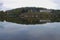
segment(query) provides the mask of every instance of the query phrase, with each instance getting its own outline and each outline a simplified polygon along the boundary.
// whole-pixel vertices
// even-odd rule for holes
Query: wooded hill
[[[35,23],[40,21],[38,20],[51,20],[53,22],[60,22],[60,10],[49,9],[43,8],[31,7],[24,7],[22,8],[18,8],[10,10],[4,11],[6,12],[0,11],[0,20],[1,20],[14,21],[14,22],[18,20],[20,20],[18,22],[24,23],[25,22],[26,24],[26,22],[31,23],[29,22],[33,23],[34,22]],[[23,22],[23,21],[24,21],[24,22]]]

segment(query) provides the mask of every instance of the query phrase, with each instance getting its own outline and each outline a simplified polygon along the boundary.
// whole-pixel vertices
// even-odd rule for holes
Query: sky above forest
[[[0,9],[2,10],[6,10],[18,8],[23,7],[42,7],[50,9],[60,9],[60,0],[0,0]]]

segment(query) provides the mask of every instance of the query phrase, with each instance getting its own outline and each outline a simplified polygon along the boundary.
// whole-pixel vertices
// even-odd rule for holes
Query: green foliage
[[[0,11],[0,19],[1,21],[6,20],[12,22],[21,23],[22,24],[26,23],[27,24],[32,23],[30,24],[34,23],[32,24],[39,23],[40,23],[39,20],[51,20],[53,22],[60,22],[60,10],[51,10],[53,11],[49,13],[47,12],[41,12],[38,10],[43,10],[47,8],[42,8],[30,7],[26,7],[24,8],[18,8],[10,10],[5,11],[7,12]],[[26,18],[25,16],[25,18],[21,18],[22,14],[24,15],[22,16],[29,15],[27,16],[32,15],[38,15],[40,17],[30,17]],[[32,8],[33,12],[31,10]]]

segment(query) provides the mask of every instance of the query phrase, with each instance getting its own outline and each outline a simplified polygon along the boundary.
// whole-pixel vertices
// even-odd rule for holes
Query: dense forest
[[[37,8],[37,7],[23,7],[23,8],[16,8],[17,9],[7,10],[7,11],[0,11],[0,19],[2,22],[3,20],[9,21],[9,22],[16,22],[16,23],[20,23],[23,24],[26,23],[26,24],[33,23],[35,24],[35,23],[41,23],[40,20],[51,20],[51,22],[60,22],[60,10],[48,9],[47,8]],[[40,12],[40,10],[44,10]],[[45,11],[45,10],[48,10],[48,11]],[[50,12],[49,12],[50,11]]]

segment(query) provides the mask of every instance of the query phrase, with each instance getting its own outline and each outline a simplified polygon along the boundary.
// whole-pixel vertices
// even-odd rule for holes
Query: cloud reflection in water
[[[11,23],[11,22],[0,22],[0,38],[1,40],[60,40],[60,23],[46,23],[46,24],[37,24],[37,25],[23,25],[23,24],[16,24],[16,23]],[[3,27],[1,28],[1,27]],[[3,28],[3,29],[2,29]]]

